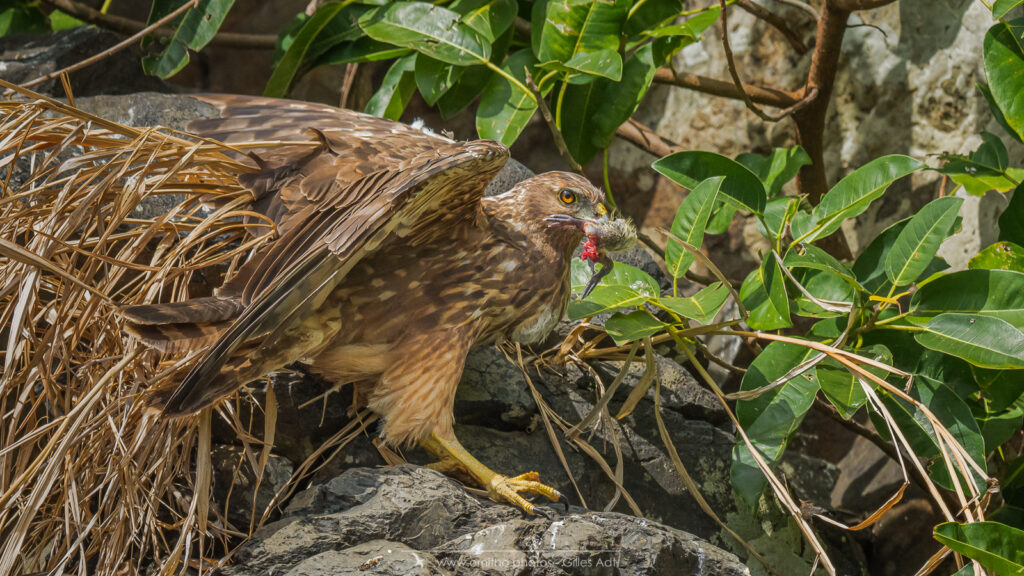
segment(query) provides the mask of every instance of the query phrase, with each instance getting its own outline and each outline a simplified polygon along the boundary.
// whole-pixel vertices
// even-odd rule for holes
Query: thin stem
[[[604,149],[603,154],[603,183],[606,195],[606,199],[611,206],[614,212],[618,212],[617,205],[612,194],[612,190],[610,185],[609,168],[609,154],[610,146]]]
[[[568,82],[563,82],[560,89],[557,97],[555,115],[555,125],[561,133],[561,122],[563,103],[568,84]]]

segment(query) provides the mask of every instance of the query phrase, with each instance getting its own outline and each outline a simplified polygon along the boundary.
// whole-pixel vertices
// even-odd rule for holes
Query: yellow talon
[[[524,492],[540,494],[553,502],[563,501],[563,495],[557,490],[540,482],[539,473],[532,471],[512,477],[496,473],[485,466],[469,453],[453,436],[448,440],[433,434],[419,443],[438,458],[440,462],[430,467],[447,473],[449,471],[465,471],[481,487],[487,490],[488,497],[494,501],[507,503],[517,507],[529,514],[536,514],[535,506],[520,494]]]

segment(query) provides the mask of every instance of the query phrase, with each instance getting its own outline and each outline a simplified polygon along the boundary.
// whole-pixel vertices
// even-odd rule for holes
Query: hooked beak
[[[552,227],[561,226],[570,226],[575,227],[586,234],[588,234],[587,226],[588,222],[605,221],[609,220],[609,215],[608,211],[604,205],[599,203],[595,208],[595,218],[591,219],[582,219],[566,214],[556,214],[545,218],[545,221],[550,222]]]

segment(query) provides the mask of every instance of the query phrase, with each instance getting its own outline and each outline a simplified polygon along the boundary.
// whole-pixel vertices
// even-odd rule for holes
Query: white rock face
[[[993,118],[975,82],[985,81],[982,53],[983,36],[993,22],[986,6],[972,0],[901,0],[880,9],[855,13],[850,17],[826,128],[826,165],[830,184],[869,160],[887,154],[908,154],[937,168],[942,154],[965,154],[977,148],[982,130],[998,134],[1009,147],[1011,165],[1024,165],[1024,146],[1014,143]],[[651,90],[638,117],[687,149],[711,150],[731,157],[746,151],[768,152],[772,147],[795,144],[792,120],[766,124],[744,108],[743,103],[660,85]],[[801,86],[810,62],[810,53],[798,56],[775,30],[740,10],[729,11],[730,37],[741,77],[747,82],[793,90]],[[848,222],[844,230],[855,255],[884,227],[909,215],[940,194],[953,194],[953,183],[928,170],[896,184],[856,222]],[[947,242],[941,253],[955,268],[965,267],[968,258],[997,238],[996,219],[1008,200],[1001,193],[990,193],[984,198],[969,197],[962,210],[963,231]],[[683,193],[669,185],[638,177],[652,158],[619,141],[611,152],[613,167],[629,175],[636,189],[655,191],[646,225],[668,225]],[[676,67],[682,71],[728,80],[719,26],[708,30],[705,42],[688,47],[676,57]],[[769,0],[759,2],[787,19],[809,46],[814,42],[814,23],[801,12]],[[753,222],[730,231],[734,240],[745,236]]]

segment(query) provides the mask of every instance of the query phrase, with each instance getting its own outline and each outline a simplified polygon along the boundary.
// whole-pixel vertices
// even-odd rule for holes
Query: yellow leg
[[[490,499],[511,504],[530,514],[536,514],[534,505],[521,496],[520,492],[530,492],[542,495],[555,503],[563,499],[561,493],[555,489],[541,483],[537,472],[529,472],[513,477],[497,474],[471,455],[452,434],[450,439],[433,434],[420,441],[420,445],[440,459],[439,464],[436,468],[446,472],[456,469],[464,469],[482,488],[486,489]]]

